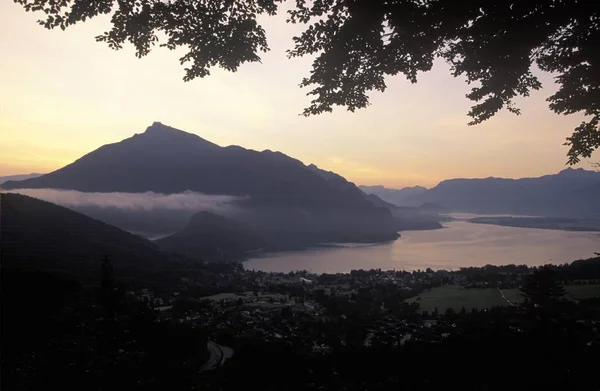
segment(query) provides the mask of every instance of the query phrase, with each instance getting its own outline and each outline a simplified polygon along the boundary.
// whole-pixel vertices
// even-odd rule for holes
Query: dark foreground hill
[[[213,195],[228,195],[241,197],[238,206],[245,211],[236,216],[236,220],[254,225],[272,243],[309,243],[333,241],[374,241],[391,240],[397,237],[395,224],[390,210],[374,206],[356,186],[338,187],[299,161],[278,152],[266,151],[258,152],[237,146],[221,147],[197,136],[155,122],[143,133],[113,144],[105,145],[58,170],[40,177],[19,181],[9,181],[3,184],[4,189],[35,188],[69,189],[85,192],[127,192],[132,193],[153,192],[169,194],[191,191]],[[198,211],[190,211],[190,215]]]
[[[241,258],[249,252],[259,250],[265,246],[265,239],[256,232],[251,226],[208,212],[200,212],[192,216],[186,228],[179,232],[155,241],[164,251],[176,252],[194,258],[210,261],[229,261]]]
[[[99,279],[102,259],[107,256],[114,264],[116,272],[121,276],[135,276],[140,270],[149,271],[161,264],[164,258],[156,245],[144,239],[69,209],[47,202],[23,195],[3,192],[0,196],[0,246],[2,253],[2,268],[10,267],[29,268],[42,271],[66,273],[81,279]]]
[[[129,295],[119,286],[106,285],[101,288],[93,284],[80,284],[76,281],[52,273],[30,270],[18,270],[2,266],[2,327],[1,390],[28,390],[59,389],[63,391],[99,390],[192,390],[199,384],[198,370],[209,358],[206,333],[190,324],[164,322],[147,303]]]

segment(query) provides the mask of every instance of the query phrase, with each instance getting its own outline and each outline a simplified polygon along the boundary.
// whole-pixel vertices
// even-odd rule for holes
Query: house
[[[430,328],[437,325],[437,320],[424,320],[424,326],[428,328]]]

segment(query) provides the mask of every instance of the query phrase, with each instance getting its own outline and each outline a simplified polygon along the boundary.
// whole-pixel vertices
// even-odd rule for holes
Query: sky
[[[338,173],[358,184],[370,185],[379,184],[394,188],[417,185],[430,187],[445,179],[459,177],[531,177],[557,172],[565,168],[567,147],[561,145],[583,119],[580,115],[562,116],[549,111],[545,99],[555,91],[552,75],[538,74],[545,87],[528,98],[516,100],[523,113],[520,117],[504,111],[479,126],[468,126],[467,113],[472,103],[465,96],[469,89],[464,80],[453,78],[443,62],[436,63],[432,71],[420,75],[418,83],[413,85],[402,76],[387,78],[388,88],[385,93],[370,93],[372,106],[353,113],[337,107],[333,113],[308,118],[298,115],[311,100],[297,84],[310,72],[311,58],[287,59],[285,51],[293,46],[291,39],[302,27],[286,24],[284,15],[263,19],[271,51],[262,55],[262,63],[243,64],[235,74],[214,68],[209,77],[183,82],[184,71],[178,60],[183,53],[156,47],[147,57],[137,59],[131,46],[115,52],[93,38],[108,29],[109,19],[103,16],[67,29],[47,30],[35,23],[42,15],[27,13],[12,1],[2,1],[0,7],[0,176],[53,171],[105,144],[115,142],[142,132],[155,121],[196,134],[219,145],[238,145],[257,150],[277,150],[301,160]],[[590,168],[586,160],[579,167]],[[592,160],[600,160],[598,152]]]

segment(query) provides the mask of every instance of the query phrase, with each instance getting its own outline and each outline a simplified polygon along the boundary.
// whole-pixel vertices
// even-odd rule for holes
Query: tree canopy
[[[531,304],[546,306],[560,299],[565,295],[565,289],[557,282],[557,273],[547,266],[544,266],[534,272],[526,278],[522,287],[521,286],[522,295],[529,300]]]
[[[591,155],[600,145],[600,1],[591,0],[286,0],[293,5],[288,10],[288,22],[306,25],[304,31],[293,39],[293,46],[288,52],[288,57],[315,56],[309,76],[300,81],[300,86],[309,88],[312,101],[302,113],[307,116],[332,111],[333,106],[342,106],[351,111],[369,106],[368,92],[386,90],[385,76],[401,74],[415,84],[418,73],[431,70],[435,59],[440,58],[450,64],[452,76],[465,78],[473,86],[467,96],[474,104],[468,114],[473,125],[483,122],[504,108],[516,114],[520,112],[513,99],[541,88],[541,83],[532,70],[533,66],[554,74],[559,89],[547,99],[551,110],[560,114],[581,113],[587,117],[564,143],[569,146],[568,163],[574,164]],[[47,28],[66,27],[102,14],[111,14],[111,29],[95,38],[118,50],[128,41],[135,46],[137,57],[145,56],[155,44],[172,49],[183,47],[188,50],[179,60],[185,67],[184,81],[207,76],[215,65],[233,72],[244,62],[260,62],[260,52],[269,51],[265,31],[258,21],[259,15],[276,15],[284,0],[95,0],[14,0],[29,11],[43,11],[47,17],[39,23]]]

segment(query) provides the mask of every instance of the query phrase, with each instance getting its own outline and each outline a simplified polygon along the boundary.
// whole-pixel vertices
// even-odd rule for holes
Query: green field
[[[440,287],[434,288],[427,292],[423,292],[421,295],[406,300],[409,302],[419,302],[421,310],[432,311],[437,307],[440,313],[446,311],[447,307],[458,311],[464,306],[466,310],[471,310],[472,308],[483,309],[497,306],[508,305],[507,299],[513,302],[517,302],[521,300],[520,294],[518,289],[503,290],[506,299],[503,298],[501,293],[497,288],[469,289],[459,286],[449,285],[445,285]]]
[[[513,303],[518,303],[523,299],[518,289],[509,289],[500,291],[495,288],[477,288],[467,289],[460,286],[450,285],[445,285],[440,287],[434,288],[415,297],[408,299],[407,302],[419,302],[421,310],[432,311],[437,307],[440,313],[446,311],[447,308],[452,308],[457,312],[464,306],[467,311],[473,308],[482,309],[498,306],[509,305],[508,300]],[[578,300],[591,297],[600,296],[600,284],[593,285],[569,285],[565,286],[566,294],[567,299]]]
[[[495,288],[484,288],[480,289],[476,288],[467,289],[460,286],[452,285],[444,285],[422,293],[418,296],[408,299],[407,302],[416,302],[420,304],[422,310],[431,312],[437,307],[439,312],[446,311],[447,308],[452,308],[458,312],[463,306],[468,311],[474,308],[481,309],[504,305],[509,305],[508,300],[513,303],[517,303],[524,299],[518,289],[506,289],[501,292]],[[579,300],[591,297],[600,297],[600,284],[592,285],[566,285],[565,289],[567,293],[566,298],[573,300]]]
[[[239,299],[243,300],[251,306],[266,307],[268,308],[273,307],[280,307],[284,305],[279,301],[282,299],[288,300],[288,296],[276,293],[265,293],[261,292],[258,296],[254,296],[253,291],[247,291],[242,294],[236,293],[222,293],[202,298],[218,302],[222,300],[237,301]],[[272,299],[272,304],[268,301]]]
[[[594,284],[590,285],[565,285],[566,294],[567,298],[574,300],[578,300],[593,297],[600,297],[600,284]]]
[[[243,299],[247,298],[247,295],[241,295],[234,293],[219,293],[221,294],[216,294],[211,296],[203,297],[203,299],[207,299],[212,300],[218,302],[222,300],[232,300]]]

